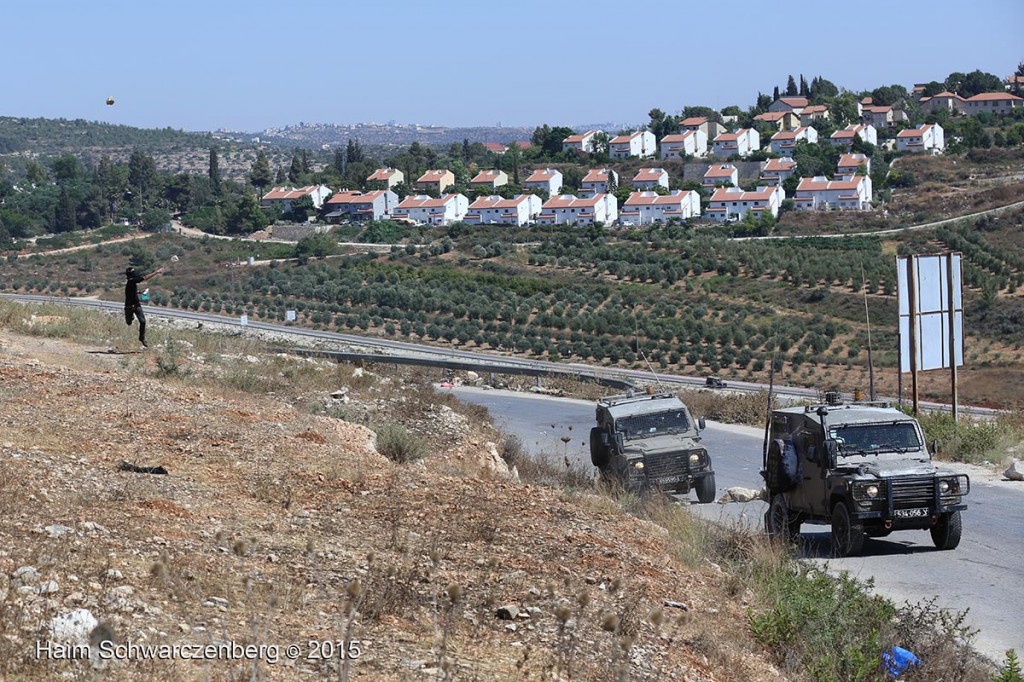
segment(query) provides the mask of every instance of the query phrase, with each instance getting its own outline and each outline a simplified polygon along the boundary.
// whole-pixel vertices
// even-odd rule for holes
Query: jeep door
[[[824,444],[824,435],[819,425],[804,420],[791,435],[800,463],[801,481],[790,494],[790,507],[809,514],[822,515],[826,513],[827,501],[826,481],[827,465]]]

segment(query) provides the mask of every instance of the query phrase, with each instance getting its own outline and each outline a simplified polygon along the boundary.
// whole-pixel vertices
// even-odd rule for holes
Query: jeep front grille
[[[935,497],[934,478],[930,477],[921,477],[917,478],[897,479],[891,480],[893,509],[902,509],[930,507],[934,501]]]
[[[655,482],[662,479],[678,476],[685,476],[688,472],[688,453],[669,453],[663,454],[645,455],[644,460],[645,466],[644,470],[649,480]]]

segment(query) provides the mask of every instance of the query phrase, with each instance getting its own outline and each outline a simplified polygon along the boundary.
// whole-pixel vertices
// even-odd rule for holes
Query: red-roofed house
[[[871,209],[872,189],[870,176],[862,175],[842,178],[830,181],[823,176],[801,179],[794,198],[796,210],[834,209],[847,210],[867,210]]]
[[[843,153],[840,158],[837,164],[837,177],[856,175],[863,165],[864,172],[870,175],[871,165],[871,159],[864,154],[860,153]]]
[[[772,153],[782,156],[792,156],[797,143],[802,140],[812,144],[817,143],[818,139],[818,134],[815,128],[811,127],[799,127],[795,129],[787,131],[781,131],[773,135],[770,141],[769,147]]]
[[[738,186],[738,170],[736,166],[731,164],[713,164],[708,168],[703,177],[702,186],[708,188],[713,188],[720,185],[725,185]]]
[[[524,189],[535,191],[543,191],[549,196],[554,196],[561,190],[563,182],[563,176],[559,170],[546,168],[534,171],[526,180],[523,184]]]
[[[618,217],[618,210],[617,200],[613,195],[601,193],[589,198],[578,198],[573,195],[555,195],[544,203],[536,221],[538,225],[551,225],[566,224],[589,225],[599,222],[605,224],[614,223]]]
[[[1014,109],[1020,108],[1024,102],[1022,98],[1006,92],[996,93],[982,93],[966,99],[965,104],[965,114],[972,116],[982,112],[986,112],[999,115],[1012,113]]]
[[[903,130],[898,133],[896,141],[897,151],[914,152],[929,152],[933,154],[940,154],[944,149],[944,132],[941,126],[937,124],[924,124],[917,128]]]
[[[753,128],[738,130],[732,133],[723,133],[715,137],[712,153],[715,157],[726,158],[737,154],[742,157],[748,156],[752,152],[760,149],[760,137],[758,132]]]
[[[658,185],[668,190],[669,184],[669,174],[665,169],[659,168],[641,168],[633,178],[632,183],[633,187],[637,189],[653,189]]]
[[[877,133],[875,128],[871,125],[866,125],[850,124],[845,129],[835,131],[830,137],[830,143],[834,146],[843,146],[848,147],[853,144],[854,137],[858,137],[865,142],[873,145],[877,145]]]
[[[681,190],[676,190],[666,195],[660,195],[653,191],[642,191],[632,192],[624,204],[619,216],[619,223],[625,225],[642,225],[660,222],[665,223],[673,219],[682,220],[700,216],[700,197],[698,193],[692,190],[685,192]]]
[[[454,175],[450,170],[442,169],[436,170],[427,170],[414,184],[415,191],[435,191],[440,195],[448,187],[455,183],[455,179]]]
[[[517,195],[512,199],[506,199],[497,195],[477,198],[469,207],[463,222],[468,224],[487,225],[511,225],[519,227],[532,223],[536,217],[541,212],[542,204],[540,198],[532,194]]]
[[[779,130],[789,130],[800,125],[800,116],[791,111],[770,111],[758,115],[754,117],[754,121],[760,121],[772,124]]]
[[[830,119],[830,111],[827,105],[811,105],[802,109],[800,113],[800,119],[801,125],[808,126],[812,125],[817,121],[826,121]]]
[[[613,182],[617,188],[619,185],[619,176],[617,172],[611,169],[605,168],[593,169],[582,179],[578,196],[585,197],[589,197],[609,191],[609,181]]]
[[[575,150],[586,153],[591,153],[594,151],[593,144],[595,135],[600,131],[594,130],[590,130],[583,133],[576,134],[566,137],[563,141],[563,151]]]
[[[951,113],[962,112],[966,109],[966,100],[959,95],[948,91],[944,91],[931,97],[924,97],[919,100],[920,105],[923,111],[930,113],[941,110],[944,110]]]
[[[493,189],[508,184],[508,175],[504,170],[481,170],[470,182],[470,186],[475,189],[480,188],[488,188]]]
[[[703,117],[690,117],[682,120],[679,124],[679,132],[684,133],[689,130],[695,131],[700,130],[705,134],[707,140],[712,140],[718,135],[728,131],[725,125],[717,121],[713,121]]]
[[[1012,75],[1007,78],[1007,88],[1011,93],[1019,95],[1024,91],[1024,75]]]
[[[862,107],[861,115],[863,123],[872,125],[877,129],[891,127],[894,123],[893,110],[893,106],[879,106],[870,105]]]
[[[418,223],[439,226],[461,221],[467,213],[468,207],[468,198],[461,194],[445,194],[436,199],[425,195],[417,195],[406,197],[394,210],[395,217],[407,218]]]
[[[366,178],[367,182],[383,182],[386,189],[390,189],[394,186],[404,181],[404,173],[399,170],[391,168],[381,168],[374,171],[375,172]]]
[[[705,213],[707,217],[720,221],[736,221],[744,219],[748,212],[754,212],[756,216],[768,211],[777,218],[779,209],[784,198],[784,193],[781,186],[760,186],[753,192],[745,191],[736,187],[723,187],[716,190],[712,196],[709,205]]]
[[[507,149],[506,145],[498,143],[490,142],[481,143],[487,151],[497,154],[504,154]]]
[[[656,142],[653,133],[644,129],[631,134],[616,136],[609,141],[609,153],[612,158],[627,158],[634,157],[643,158],[654,155],[656,148]]]
[[[297,188],[283,187],[274,187],[261,198],[260,206],[264,209],[277,208],[286,213],[291,211],[293,202],[302,197],[309,197],[312,201],[313,207],[319,209],[323,206],[324,202],[332,193],[330,189],[323,185],[316,185]]]
[[[769,106],[769,112],[775,112],[788,111],[793,113],[799,115],[803,109],[809,105],[808,99],[804,97],[790,97],[781,97]]]
[[[343,190],[333,194],[325,203],[323,207],[324,213],[323,217],[330,222],[337,222],[342,219],[361,220],[378,220],[390,217],[393,210],[399,202],[399,197],[392,190],[375,190],[366,192]]]
[[[689,156],[696,158],[701,158],[707,154],[707,134],[699,128],[695,130],[687,130],[683,133],[666,135],[660,140],[660,159],[677,159]]]
[[[793,175],[796,171],[796,163],[792,158],[785,157],[777,159],[770,159],[761,163],[760,182],[768,186],[781,185],[785,179]]]

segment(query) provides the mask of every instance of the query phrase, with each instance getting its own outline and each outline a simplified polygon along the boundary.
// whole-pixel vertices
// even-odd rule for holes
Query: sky
[[[205,131],[222,129],[251,132],[301,123],[349,124],[371,122],[450,126],[523,126],[645,122],[652,107],[676,114],[686,105],[750,107],[759,91],[771,95],[774,85],[784,89],[788,75],[821,76],[850,91],[944,79],[950,72],[980,69],[1005,78],[1024,60],[1024,0],[948,0],[850,3],[823,0],[783,5],[750,0],[712,1],[651,0],[635,5],[605,0],[422,1],[277,0],[129,0],[6,0],[0,23],[0,116],[82,119],[142,127]]]

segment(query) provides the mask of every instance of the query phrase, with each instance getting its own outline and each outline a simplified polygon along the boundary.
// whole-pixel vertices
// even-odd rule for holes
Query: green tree
[[[135,194],[136,201],[140,211],[144,210],[149,203],[151,193],[155,190],[159,181],[155,161],[152,156],[138,149],[134,149],[130,158],[128,166],[128,181]]]
[[[788,97],[798,96],[799,92],[796,82],[793,76],[789,74],[786,87],[785,94]]]
[[[37,161],[33,159],[26,164],[26,179],[33,185],[42,185],[48,181],[48,175],[44,166]]]
[[[76,207],[75,202],[67,186],[62,186],[60,192],[55,210],[54,225],[54,232],[59,233],[69,232],[75,230],[77,226],[76,217]]]
[[[106,208],[107,217],[113,220],[128,188],[128,172],[126,167],[122,165],[115,165],[107,154],[101,157],[94,178],[94,182],[98,187]]]
[[[298,183],[302,174],[302,165],[301,160],[298,154],[293,154],[293,155],[287,177],[290,182],[294,184]]]
[[[209,158],[208,175],[211,185],[212,194],[216,197],[220,197],[222,190],[221,183],[222,181],[219,166],[218,153],[216,147],[211,146],[209,152]]]
[[[772,97],[772,101],[778,101],[780,98],[780,90],[778,86],[774,86]]]
[[[339,248],[336,236],[329,232],[322,232],[309,235],[303,238],[296,244],[295,251],[295,257],[303,261],[312,258],[322,258],[339,252]]]
[[[250,183],[259,191],[260,195],[264,194],[266,189],[271,183],[272,173],[268,159],[263,150],[260,149],[250,171]]]
[[[142,214],[140,224],[141,229],[146,232],[157,232],[162,230],[170,223],[171,217],[169,212],[160,208],[152,208],[147,210]]]
[[[810,97],[817,102],[822,102],[828,99],[834,98],[839,95],[839,89],[835,84],[828,80],[819,76],[812,79],[810,87]]]
[[[365,156],[363,150],[359,141],[354,139],[348,139],[346,149],[346,157],[348,163],[359,163],[365,161]]]
[[[261,210],[258,200],[250,194],[244,194],[238,198],[237,202],[232,206],[226,220],[226,230],[232,234],[242,234],[251,232],[264,228],[268,223],[267,215]]]
[[[809,87],[807,82],[802,74],[800,74],[799,89],[799,95],[803,97],[810,97]]]
[[[955,92],[963,97],[968,98],[981,93],[990,92],[1003,92],[1005,89],[1003,81],[1001,78],[993,74],[984,72],[980,70],[976,70],[964,75],[960,85],[960,90]]]
[[[61,184],[77,180],[80,174],[80,168],[78,160],[73,154],[65,154],[58,157],[51,162],[51,167],[54,179]]]

